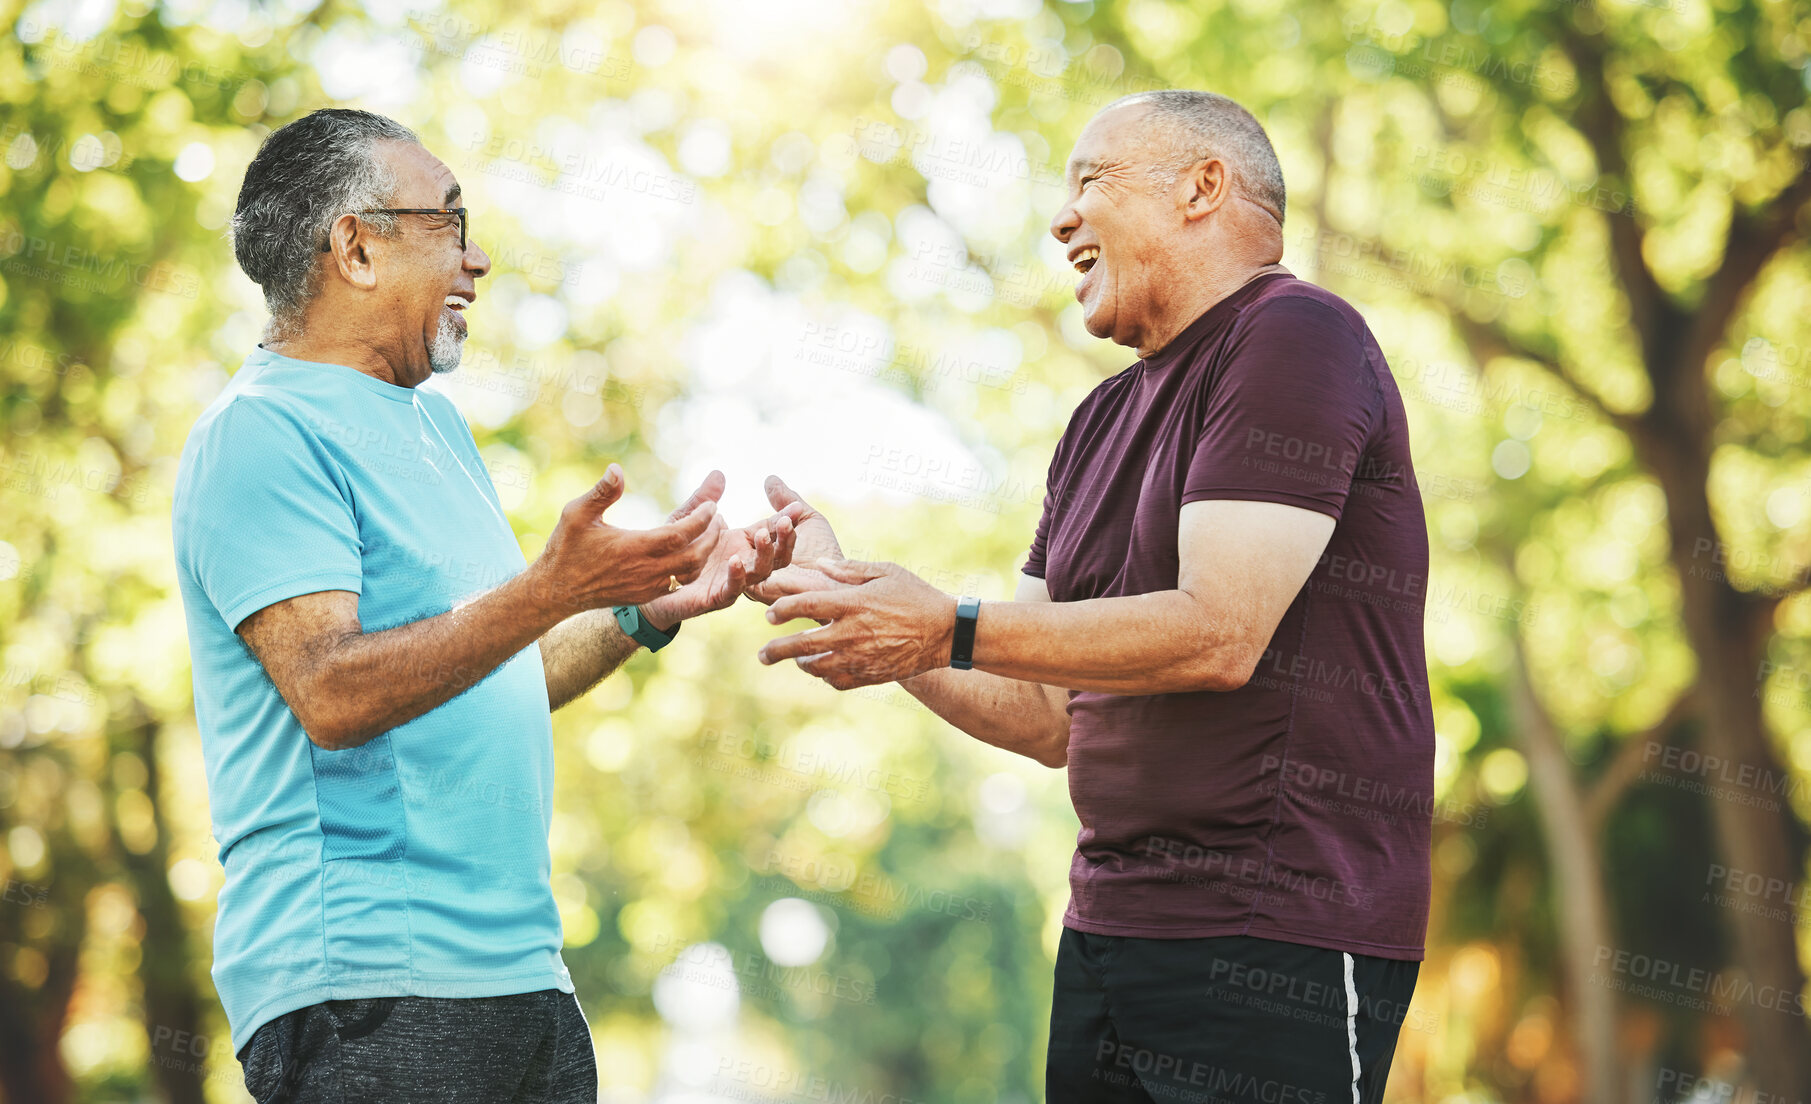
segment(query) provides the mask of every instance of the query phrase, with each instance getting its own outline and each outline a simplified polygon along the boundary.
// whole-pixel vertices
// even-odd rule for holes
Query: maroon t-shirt
[[[1054,454],[1041,522],[1024,572],[1043,579],[1058,602],[1171,591],[1178,587],[1178,513],[1190,501],[1233,499],[1281,503],[1331,515],[1337,524],[1319,564],[1282,619],[1250,681],[1238,690],[1139,695],[1071,692],[1068,779],[1080,825],[1066,926],[1099,934],[1167,938],[1243,934],[1396,959],[1422,959],[1429,899],[1434,737],[1422,633],[1428,554],[1423,508],[1411,463],[1404,409],[1393,376],[1361,316],[1337,295],[1282,272],[1253,280],[1205,312],[1164,349],[1104,382],[1078,407]]]

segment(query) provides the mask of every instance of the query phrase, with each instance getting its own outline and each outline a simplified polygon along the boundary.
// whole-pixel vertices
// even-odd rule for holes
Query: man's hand
[[[716,512],[716,499],[722,494],[721,475],[712,494],[709,478],[666,525],[647,530],[625,530],[604,523],[602,513],[624,493],[624,479],[619,465],[611,463],[604,476],[591,490],[566,506],[540,557],[528,568],[529,592],[534,599],[561,618],[591,609],[648,602],[668,592],[675,577],[685,584],[699,578],[721,539],[726,527]]]
[[[955,624],[956,600],[897,564],[819,559],[813,567],[835,585],[833,589],[804,590],[777,598],[767,616],[775,624],[802,617],[828,622],[829,626],[770,641],[758,654],[764,665],[793,657],[800,668],[841,690],[906,679],[948,665]]]
[[[795,499],[769,518],[748,527],[725,531],[697,577],[678,589],[643,605],[643,616],[664,632],[680,621],[731,606],[747,587],[765,582],[774,572],[790,565],[797,534],[793,522],[810,508]],[[714,502],[722,492],[725,479],[720,471],[712,471],[695,494],[668,519],[678,521],[708,498]]]
[[[770,577],[756,585],[750,585],[746,592],[751,599],[770,605],[785,595],[836,588],[842,584],[819,570],[806,565],[821,559],[842,560],[842,551],[828,520],[800,497],[779,476],[769,475],[765,481],[765,490],[774,509],[790,515],[797,535],[791,566],[779,565]]]

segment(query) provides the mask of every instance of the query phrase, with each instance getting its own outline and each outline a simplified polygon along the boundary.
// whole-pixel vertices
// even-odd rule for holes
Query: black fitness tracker
[[[980,599],[968,596],[958,598],[954,633],[951,650],[950,665],[953,669],[966,670],[973,668],[973,652]]]

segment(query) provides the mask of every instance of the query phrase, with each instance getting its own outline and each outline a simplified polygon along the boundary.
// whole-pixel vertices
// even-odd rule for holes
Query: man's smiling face
[[[463,313],[476,297],[476,280],[489,273],[490,259],[469,237],[463,250],[460,244],[460,223],[458,215],[396,214],[397,230],[389,239],[380,239],[385,271],[390,290],[386,305],[396,322],[408,364],[425,363],[433,373],[449,372],[457,366],[468,329]],[[462,206],[461,188],[448,167],[423,147],[410,143],[388,142],[378,155],[386,157],[397,183],[390,206],[398,208],[452,208]]]
[[[1106,111],[1088,124],[1077,141],[1067,166],[1068,201],[1051,222],[1051,233],[1068,247],[1068,259],[1082,275],[1075,289],[1089,333],[1137,348],[1153,322],[1169,272],[1170,238],[1184,221],[1177,205],[1151,175],[1154,158],[1143,123],[1149,107],[1135,104]]]

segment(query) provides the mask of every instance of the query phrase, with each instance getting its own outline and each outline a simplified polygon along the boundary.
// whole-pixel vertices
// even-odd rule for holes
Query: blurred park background
[[[1358,305],[1385,349],[1406,398],[1434,556],[1426,627],[1439,741],[1430,950],[1395,1059],[1390,1099],[1409,1103],[1811,1100],[1803,919],[1811,747],[1811,106],[1811,10],[1800,0],[1332,0],[1328,3],[1008,0],[475,0],[445,8],[407,0],[0,0],[0,1098],[7,1103],[246,1100],[207,970],[219,867],[210,833],[168,519],[175,462],[189,426],[257,341],[266,315],[223,237],[244,167],[268,130],[322,105],[366,106],[412,126],[463,182],[475,237],[492,254],[460,370],[439,381],[465,413],[531,558],[564,504],[618,459],[632,495],[613,515],[652,522],[713,466],[728,473],[731,521],[764,513],[760,477],[778,471],[831,516],[852,556],[900,561],[948,591],[1008,596],[1035,523],[1050,453],[1075,403],[1133,356],[1082,331],[1061,251],[1047,234],[1070,144],[1089,116],[1120,94],[1158,87],[1211,88],[1249,105],[1277,144],[1290,191],[1285,264]],[[893,688],[844,694],[752,656],[771,630],[748,603],[699,623],[554,719],[559,781],[552,842],[567,958],[596,1037],[605,1101],[1031,1102],[1041,1098],[1050,977],[1076,824],[1060,773],[971,742]]]

